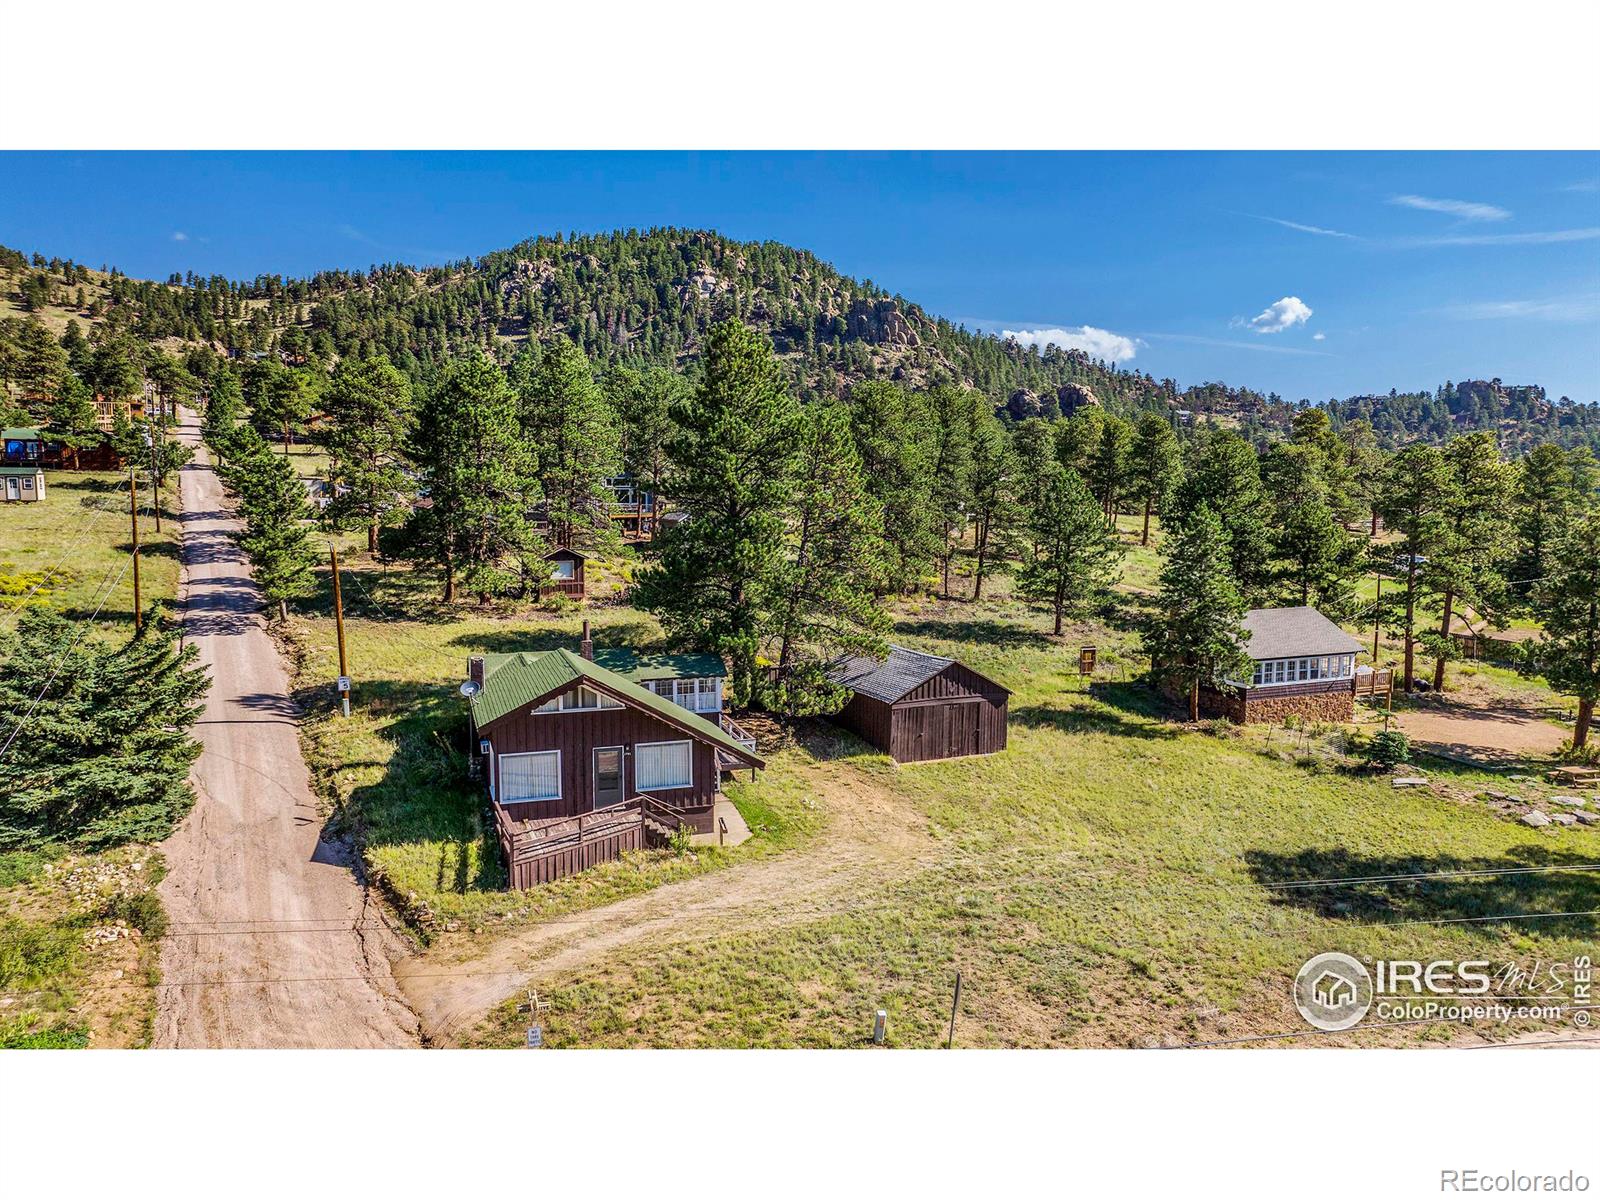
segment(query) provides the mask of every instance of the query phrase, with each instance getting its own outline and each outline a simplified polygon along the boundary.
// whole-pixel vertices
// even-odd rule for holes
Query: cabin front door
[[[598,809],[621,803],[625,798],[623,771],[624,752],[622,747],[604,747],[593,750],[594,807]]]

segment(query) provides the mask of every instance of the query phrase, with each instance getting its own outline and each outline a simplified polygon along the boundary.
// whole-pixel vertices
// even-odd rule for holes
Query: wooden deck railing
[[[536,825],[514,822],[497,803],[493,807],[497,834],[506,860],[509,886],[518,889],[552,881],[604,862],[616,861],[624,852],[664,844],[685,820],[685,811],[654,796],[639,795],[630,800],[565,819]]]

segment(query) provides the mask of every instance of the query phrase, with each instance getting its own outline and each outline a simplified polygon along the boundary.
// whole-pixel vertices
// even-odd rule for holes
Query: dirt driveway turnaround
[[[1556,753],[1569,738],[1561,728],[1549,720],[1554,710],[1530,701],[1501,698],[1489,704],[1470,704],[1457,701],[1429,699],[1415,708],[1395,713],[1395,723],[1417,747],[1494,766],[1512,765],[1527,757],[1546,757]]]
[[[829,814],[829,826],[807,847],[778,857],[741,863],[602,907],[549,920],[489,943],[457,943],[396,964],[395,978],[421,1022],[424,1038],[432,1045],[449,1045],[463,1039],[495,1005],[548,978],[599,962],[611,952],[644,941],[657,945],[705,938],[708,927],[720,933],[779,927],[847,909],[858,901],[864,882],[880,885],[931,860],[937,849],[923,818],[908,801],[838,763],[824,763],[808,780]]]
[[[287,672],[258,613],[261,601],[246,562],[228,535],[237,524],[225,508],[221,484],[200,441],[194,415],[185,411],[179,437],[197,448],[196,460],[181,471],[183,630],[212,674],[212,686],[196,734],[204,748],[192,774],[198,803],[163,848],[169,870],[159,889],[171,923],[163,945],[154,1044],[161,1047],[400,1047],[417,1045],[416,1021],[395,990],[388,963],[402,948],[353,872],[348,849],[321,840],[319,812],[298,742],[298,713],[289,695]]]

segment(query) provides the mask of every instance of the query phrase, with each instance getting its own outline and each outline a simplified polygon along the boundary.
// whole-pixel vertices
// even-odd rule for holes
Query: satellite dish
[[[481,684],[474,680],[469,679],[460,685],[459,691],[462,696],[471,699],[481,692],[482,688]]]

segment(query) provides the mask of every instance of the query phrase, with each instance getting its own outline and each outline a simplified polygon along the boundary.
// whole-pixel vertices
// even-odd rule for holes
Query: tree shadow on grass
[[[1531,914],[1587,912],[1600,907],[1600,871],[1582,869],[1594,856],[1537,845],[1522,845],[1497,856],[1463,857],[1444,855],[1360,855],[1337,847],[1289,854],[1253,849],[1243,856],[1254,879],[1270,892],[1274,904],[1309,911],[1326,918],[1366,923],[1449,922],[1486,936],[1496,936],[1508,926],[1553,936],[1592,937],[1600,930],[1600,919],[1593,915],[1505,921],[1488,919]]]
[[[1010,709],[1010,721],[1027,728],[1055,730],[1066,734],[1097,733],[1150,740],[1175,738],[1179,731],[1173,727],[1154,721],[1132,719],[1115,708],[1097,704],[1058,708],[1045,705],[1029,705]]]
[[[894,629],[896,634],[948,642],[966,642],[1005,648],[1062,648],[1064,644],[1045,632],[990,619],[974,618],[966,620],[927,618],[896,622]]]
[[[576,627],[508,622],[507,629],[464,633],[450,640],[450,645],[463,647],[475,652],[535,652],[558,648],[577,649],[579,635]],[[669,652],[671,648],[661,641],[658,631],[651,623],[639,619],[605,623],[594,622],[592,632],[598,648],[624,646],[643,652]]]
[[[358,706],[384,719],[378,733],[394,747],[379,779],[353,788],[326,837],[352,834],[368,853],[395,847],[434,859],[431,872],[434,892],[502,891],[505,883],[494,826],[484,816],[487,801],[480,783],[468,777],[467,750],[470,728],[463,700],[449,687],[385,681],[358,684]],[[296,701],[331,704],[332,693],[323,687],[298,690]],[[415,887],[416,879],[390,880],[397,887]],[[411,859],[418,872],[429,870],[422,858]],[[341,771],[369,764],[340,764]]]

